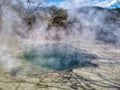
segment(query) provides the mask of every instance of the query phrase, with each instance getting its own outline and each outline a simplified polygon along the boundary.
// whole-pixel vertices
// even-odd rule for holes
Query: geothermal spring
[[[108,13],[107,10],[99,9],[94,7],[87,11],[86,7],[81,8],[77,10],[68,10],[68,19],[66,23],[67,27],[58,27],[54,26],[50,28],[50,30],[47,29],[47,19],[43,20],[37,17],[37,20],[29,31],[27,25],[22,18],[21,14],[13,7],[8,5],[4,5],[0,7],[0,67],[0,90],[120,90],[120,35],[119,37],[120,32],[119,17],[114,23],[109,21],[104,21],[109,18],[105,17],[110,17],[111,13]],[[44,16],[44,12],[43,10],[42,16]]]

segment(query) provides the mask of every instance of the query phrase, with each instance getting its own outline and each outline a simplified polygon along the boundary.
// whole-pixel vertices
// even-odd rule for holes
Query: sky
[[[97,6],[109,8],[114,8],[119,7],[120,9],[120,0],[44,0],[45,4],[49,6],[51,5],[55,5],[59,7],[66,8],[64,9],[77,8],[83,6]]]
[[[46,3],[53,3],[58,4],[64,1],[65,0],[45,0]]]

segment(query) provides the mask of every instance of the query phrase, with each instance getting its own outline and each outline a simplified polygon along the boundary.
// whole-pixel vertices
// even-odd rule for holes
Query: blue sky
[[[120,1],[119,3],[115,3],[110,6],[110,8],[115,8],[116,7],[120,8]]]
[[[76,7],[75,8],[80,6],[82,5],[85,6],[83,5],[88,6],[86,5],[93,6],[99,6],[103,7],[112,8],[120,7],[120,3],[117,3],[117,0],[44,0],[47,5],[52,5],[53,4],[57,6],[59,6],[65,8],[74,7],[72,8]]]
[[[82,6],[96,6],[108,8],[117,8],[115,7],[119,8],[118,7],[120,8],[120,0],[42,0],[44,1],[43,5],[46,6],[56,5],[57,6],[65,9],[69,9],[78,8]],[[33,5],[33,6],[39,4],[37,3],[41,0],[34,0],[35,2]],[[24,3],[26,7],[27,5],[28,4],[24,2],[27,0],[22,0]]]
[[[51,4],[55,5],[58,5],[64,1],[65,0],[44,0],[45,3],[49,5],[53,5]]]
[[[45,0],[46,3],[50,3],[53,2],[57,4],[58,4],[64,1],[65,0]]]

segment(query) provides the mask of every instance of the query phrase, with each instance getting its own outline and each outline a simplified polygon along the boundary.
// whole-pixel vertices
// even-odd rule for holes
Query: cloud
[[[62,2],[59,4],[59,8],[60,7],[67,9],[77,8],[83,6],[97,6],[104,7],[108,7],[117,2],[119,0],[66,0]]]

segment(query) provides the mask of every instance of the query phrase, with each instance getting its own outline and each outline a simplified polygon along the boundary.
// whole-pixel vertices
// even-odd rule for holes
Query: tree
[[[0,0],[0,6],[9,6],[13,8],[11,9],[14,9],[23,19],[29,27],[28,29],[30,29],[35,22],[36,19],[34,15],[33,14],[35,11],[39,9],[39,7],[42,7],[42,1],[44,0]]]
[[[55,6],[51,6],[50,9],[50,10],[52,14],[52,15],[49,25],[48,24],[49,27],[54,26],[64,26],[64,22],[66,21],[68,17],[68,13],[65,11],[67,10],[61,9]]]
[[[27,7],[26,8],[26,13],[24,19],[29,26],[30,26],[29,29],[31,28],[34,23],[35,23],[36,19],[35,15],[33,13],[38,10],[39,10],[40,7],[42,7],[42,0],[26,0],[25,2]]]

